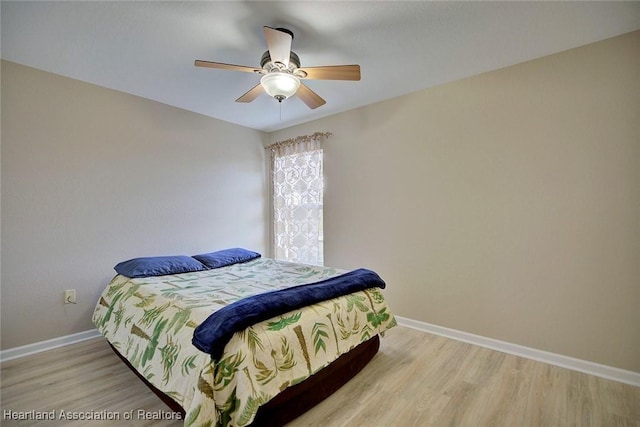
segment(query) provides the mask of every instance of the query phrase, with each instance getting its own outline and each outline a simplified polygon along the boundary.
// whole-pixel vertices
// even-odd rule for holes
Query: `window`
[[[272,156],[273,231],[273,254],[276,259],[315,265],[323,265],[323,153],[322,143],[328,134],[317,133],[313,135],[301,137],[275,144],[270,147]]]

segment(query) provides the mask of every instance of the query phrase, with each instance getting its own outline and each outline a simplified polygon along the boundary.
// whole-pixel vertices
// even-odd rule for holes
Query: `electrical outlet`
[[[69,290],[65,290],[64,295],[64,303],[67,304],[76,304],[76,291],[75,289],[71,289]]]

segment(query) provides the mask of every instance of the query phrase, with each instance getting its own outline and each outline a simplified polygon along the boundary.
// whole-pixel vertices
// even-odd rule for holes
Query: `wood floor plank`
[[[328,399],[290,423],[288,427],[317,426],[471,426],[476,427],[525,426],[575,426],[579,427],[624,426],[640,427],[640,388],[592,376],[402,327],[397,327],[387,332],[381,343],[380,351],[365,369]],[[3,426],[109,426],[145,426],[178,427],[183,421],[174,419],[145,419],[171,416],[169,409],[119,360],[103,339],[93,339],[81,343],[2,363],[0,394]],[[43,412],[54,411],[75,414],[119,415],[120,420],[108,419],[88,422],[84,420],[11,420],[5,411],[33,411]],[[124,413],[133,415],[131,420],[123,420]]]

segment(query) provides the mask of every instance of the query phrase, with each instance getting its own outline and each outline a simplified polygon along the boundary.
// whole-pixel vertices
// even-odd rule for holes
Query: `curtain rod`
[[[269,149],[274,148],[280,146],[302,142],[307,142],[317,140],[324,137],[328,137],[333,134],[330,132],[316,132],[310,135],[304,135],[277,142],[269,145],[264,148]]]

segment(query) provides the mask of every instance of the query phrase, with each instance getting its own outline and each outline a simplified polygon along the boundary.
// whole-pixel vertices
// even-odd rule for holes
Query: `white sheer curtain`
[[[280,142],[270,146],[272,162],[273,226],[273,258],[308,264],[323,265],[323,143],[331,133],[318,133],[307,135]]]

